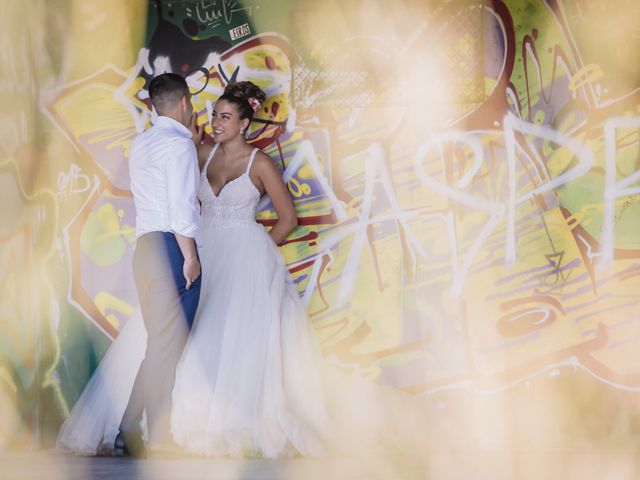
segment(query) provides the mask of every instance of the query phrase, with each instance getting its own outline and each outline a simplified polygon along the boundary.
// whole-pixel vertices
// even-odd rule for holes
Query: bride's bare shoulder
[[[276,166],[275,165],[274,161],[270,156],[263,152],[264,151],[259,150],[256,154],[254,161],[254,165],[256,165],[260,169],[269,169]]]
[[[197,145],[197,153],[199,169],[202,170],[206,161],[208,157],[215,145],[213,142],[205,142]]]

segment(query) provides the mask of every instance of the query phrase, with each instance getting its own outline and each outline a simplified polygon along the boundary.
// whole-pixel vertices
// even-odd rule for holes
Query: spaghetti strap
[[[256,154],[259,150],[258,148],[254,148],[251,154],[247,167],[245,171],[245,174],[248,174],[250,170]]]
[[[201,174],[206,176],[207,174],[208,167],[220,144],[216,143],[212,149],[202,169]]]

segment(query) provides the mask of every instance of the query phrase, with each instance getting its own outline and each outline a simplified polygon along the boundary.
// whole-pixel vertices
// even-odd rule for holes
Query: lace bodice
[[[202,226],[227,226],[250,223],[255,223],[256,208],[260,199],[260,194],[250,178],[249,173],[258,149],[253,149],[246,168],[243,174],[224,185],[216,196],[207,177],[207,170],[219,146],[217,143],[212,150],[200,174],[200,182],[198,190],[198,197],[202,205]]]

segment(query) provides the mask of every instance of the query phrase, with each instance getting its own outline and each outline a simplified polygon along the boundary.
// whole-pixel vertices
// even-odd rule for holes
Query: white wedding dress
[[[392,389],[338,371],[324,362],[304,307],[290,278],[283,258],[264,227],[254,220],[260,195],[248,176],[257,150],[253,150],[244,174],[226,184],[216,196],[205,174],[216,150],[215,146],[202,171],[198,195],[202,205],[202,225],[199,231],[198,246],[202,270],[201,294],[192,332],[178,367],[172,401],[171,429],[174,440],[188,452],[210,456],[257,456],[277,458],[295,455],[318,456],[330,451],[373,450],[403,443],[414,449],[425,427],[420,410],[413,398]],[[125,327],[109,350],[61,429],[57,444],[58,449],[91,455],[112,445],[144,353],[146,334],[140,318],[136,315]]]
[[[203,168],[198,195],[202,205],[202,220],[199,232],[200,256],[203,274],[201,295],[193,331],[178,368],[173,397],[172,430],[175,441],[189,452],[213,456],[259,455],[271,458],[297,453],[316,456],[324,452],[321,434],[328,424],[319,365],[320,353],[304,310],[281,255],[268,233],[255,219],[256,208],[261,196],[248,175],[258,149],[253,150],[244,173],[227,184],[215,195],[206,176],[209,165],[217,149],[216,144]]]

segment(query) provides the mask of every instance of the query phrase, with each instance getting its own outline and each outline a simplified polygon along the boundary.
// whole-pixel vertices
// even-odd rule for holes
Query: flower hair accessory
[[[248,100],[249,105],[250,105],[254,113],[257,113],[260,108],[260,101],[257,99],[253,97],[249,97]]]

